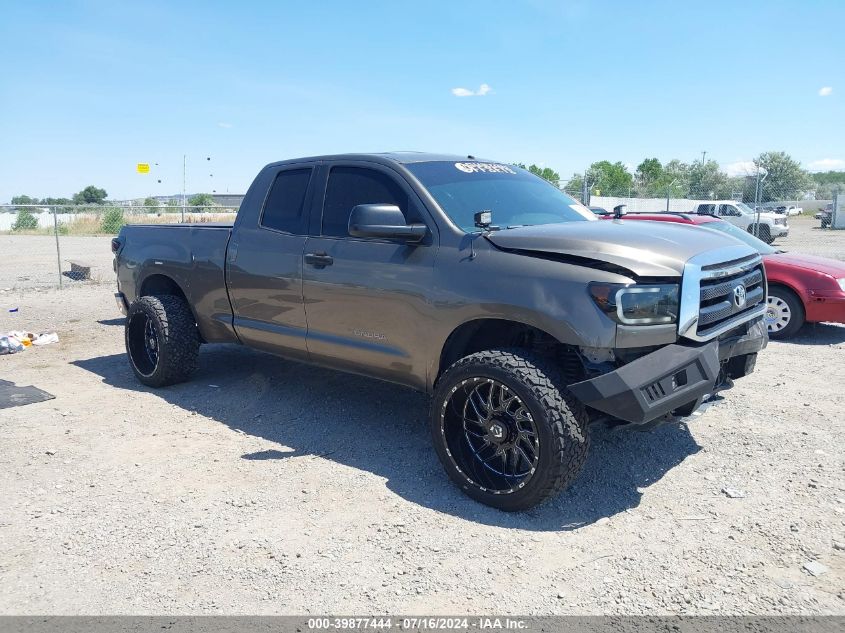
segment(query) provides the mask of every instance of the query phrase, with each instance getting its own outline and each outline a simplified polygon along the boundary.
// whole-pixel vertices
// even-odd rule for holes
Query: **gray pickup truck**
[[[758,351],[766,346],[766,278],[759,253],[727,236],[704,228],[658,223],[597,220],[592,212],[549,183],[515,166],[465,157],[412,153],[319,156],[273,163],[262,169],[246,194],[234,224],[130,225],[113,242],[119,306],[126,315],[125,342],[132,369],[141,383],[160,388],[186,379],[197,366],[201,343],[237,343],[289,358],[398,383],[431,394],[430,430],[437,453],[451,479],[472,498],[503,510],[524,511],[572,483],[587,457],[590,424],[599,421],[645,428],[695,410],[708,395],[753,371]]]

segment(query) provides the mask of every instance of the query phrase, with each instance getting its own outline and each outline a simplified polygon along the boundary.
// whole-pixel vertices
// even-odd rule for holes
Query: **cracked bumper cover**
[[[714,391],[721,367],[725,361],[729,377],[740,377],[753,372],[757,352],[766,346],[768,338],[761,320],[747,325],[745,333],[714,340],[702,345],[684,344],[671,344],[624,365],[615,371],[568,386],[570,392],[584,404],[616,418],[636,424],[644,424],[700,399]]]

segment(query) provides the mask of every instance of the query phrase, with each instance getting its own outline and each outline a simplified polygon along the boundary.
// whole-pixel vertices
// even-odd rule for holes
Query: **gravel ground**
[[[234,346],[205,346],[200,370],[190,383],[156,391],[135,382],[123,353],[121,320],[114,307],[111,284],[76,284],[66,290],[14,291],[0,293],[0,331],[12,327],[58,330],[61,343],[0,358],[0,377],[53,392],[55,400],[0,411],[4,450],[0,454],[0,614],[318,613],[701,614],[845,614],[845,430],[842,425],[845,402],[845,326],[809,326],[791,343],[770,343],[753,374],[700,414],[648,434],[594,429],[592,452],[579,481],[557,499],[527,514],[505,514],[472,502],[450,485],[434,454],[425,427],[426,397],[396,386],[293,363]],[[31,262],[41,247],[40,238],[0,237],[2,251]],[[75,238],[84,251],[108,272],[107,238]],[[826,233],[824,248],[801,250],[844,257],[845,234]],[[0,288],[21,271],[0,263]],[[796,230],[782,245],[796,251],[802,233]],[[806,244],[821,245],[807,224]]]

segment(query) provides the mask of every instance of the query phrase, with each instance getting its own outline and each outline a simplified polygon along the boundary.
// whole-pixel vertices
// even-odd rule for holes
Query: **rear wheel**
[[[797,333],[804,323],[805,315],[803,305],[795,293],[788,289],[780,286],[770,286],[768,291],[767,308],[764,319],[770,338],[780,340],[788,338]]]
[[[197,326],[189,306],[183,297],[170,295],[140,297],[131,304],[128,311],[125,328],[125,344],[133,371],[140,382],[153,387],[161,387],[184,381],[197,367],[200,342]]]
[[[437,454],[451,479],[469,496],[485,504],[507,511],[527,510],[543,502],[569,485],[577,476],[586,458],[589,444],[586,413],[582,405],[559,385],[554,365],[521,349],[483,351],[463,358],[450,367],[439,380],[433,397],[430,427]]]

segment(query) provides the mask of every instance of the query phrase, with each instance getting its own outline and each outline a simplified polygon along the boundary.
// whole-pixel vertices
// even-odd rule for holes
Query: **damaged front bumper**
[[[768,337],[761,318],[705,344],[682,343],[672,344],[627,363],[616,370],[591,379],[569,385],[569,391],[584,404],[610,416],[634,424],[644,424],[668,415],[688,415],[700,405],[702,400],[728,379],[740,378],[753,372],[757,353],[767,345]]]

